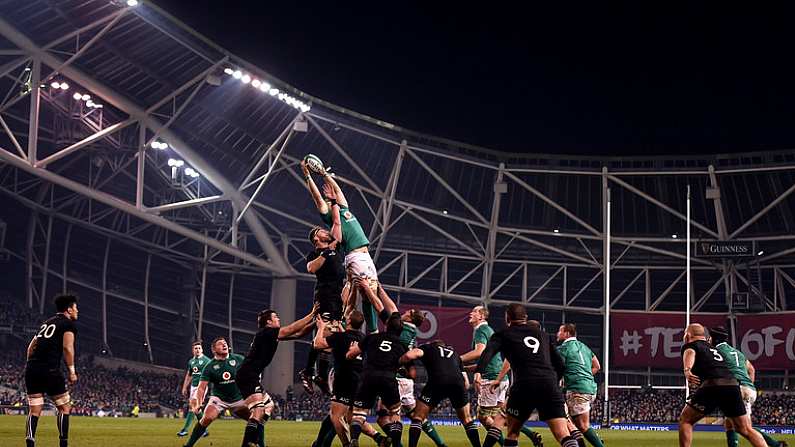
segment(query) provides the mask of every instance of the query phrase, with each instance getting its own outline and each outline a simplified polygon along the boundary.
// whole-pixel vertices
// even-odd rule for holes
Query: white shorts
[[[196,397],[197,394],[198,386],[191,386],[190,389],[189,399],[191,400],[195,400],[197,396]]]
[[[504,379],[496,389],[493,388],[489,385],[494,381],[488,381],[481,383],[480,390],[478,397],[478,406],[486,408],[492,407],[496,407],[505,402],[506,402],[506,397],[509,386],[509,381]]]
[[[746,386],[741,385],[740,388],[743,401],[747,413],[750,418],[752,411],[752,407],[756,400],[757,396],[757,391],[753,388]]]
[[[227,402],[222,400],[216,396],[211,396],[207,404],[208,407],[212,405],[218,409],[222,412],[225,410],[233,410],[239,408],[247,408],[245,403],[242,399],[234,402]]]
[[[570,416],[577,416],[581,414],[590,413],[592,403],[595,399],[596,395],[569,391],[567,391],[565,396],[567,413]]]
[[[416,404],[414,393],[414,381],[411,379],[399,377],[397,379],[400,398],[401,402],[401,406],[409,410],[414,408]]]
[[[369,253],[365,252],[351,252],[346,255],[344,263],[345,265],[346,271],[354,277],[366,277],[374,281],[378,281],[378,274],[373,261]]]

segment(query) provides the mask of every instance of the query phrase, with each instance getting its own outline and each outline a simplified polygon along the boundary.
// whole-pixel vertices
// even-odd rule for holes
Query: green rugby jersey
[[[747,360],[744,354],[739,350],[731,346],[728,343],[724,342],[715,346],[716,350],[720,353],[723,358],[726,365],[733,375],[741,385],[755,389],[755,385],[748,374],[746,367]]]
[[[569,391],[587,394],[596,394],[597,386],[591,371],[592,359],[594,356],[593,352],[583,343],[577,340],[576,337],[571,337],[563,342],[558,348],[558,350],[564,362],[565,367],[564,376],[564,390]]]
[[[236,382],[235,378],[238,370],[242,364],[245,358],[239,354],[230,354],[227,358],[222,360],[216,359],[212,359],[204,369],[201,375],[201,380],[213,384],[211,395],[217,397],[226,403],[232,403],[243,399]]]
[[[399,338],[402,345],[408,350],[410,350],[416,347],[416,341],[417,329],[415,325],[411,323],[403,321],[402,331]],[[396,377],[403,378],[406,377],[399,371]]]
[[[361,225],[357,219],[352,213],[349,208],[344,207],[340,207],[340,215],[342,239],[340,248],[345,255],[358,248],[364,247],[369,245],[369,241]],[[331,209],[326,213],[321,215],[323,221],[331,228],[332,224]]]
[[[210,358],[204,355],[199,356],[201,357],[193,357],[189,360],[188,365],[188,371],[191,375],[191,386],[195,387],[198,386],[202,372],[205,366],[210,362]]]
[[[489,340],[494,333],[494,330],[484,321],[474,328],[472,346],[474,350],[477,344],[482,344],[487,345]],[[482,375],[482,378],[488,380],[494,380],[498,377],[503,365],[503,360],[501,354],[497,352],[487,366],[485,371]],[[507,374],[502,380],[508,380]]]

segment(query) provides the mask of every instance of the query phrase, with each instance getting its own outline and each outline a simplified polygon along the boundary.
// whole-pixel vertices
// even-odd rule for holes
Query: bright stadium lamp
[[[233,75],[234,71],[232,68],[228,67],[224,69],[224,73],[228,75]]]
[[[191,167],[187,167],[185,170],[185,174],[191,176],[194,172],[194,171]]]
[[[764,250],[760,250],[759,252],[758,250],[757,256],[761,256],[765,253]]]
[[[77,92],[73,94],[73,99],[77,100],[81,100],[82,98],[82,94],[78,92]]]
[[[91,107],[93,108],[94,104],[94,102],[90,100],[86,101],[86,106]]]
[[[253,79],[251,83],[253,87],[257,88],[261,85],[261,81],[258,79]]]
[[[175,167],[176,167],[176,164],[177,160],[172,158],[170,158],[167,163],[168,163],[168,166]]]
[[[68,90],[70,86],[69,85],[68,83],[64,82],[60,84],[60,89],[63,90]]]
[[[236,79],[241,79],[243,75],[243,73],[239,70],[237,70],[233,72],[232,76]]]
[[[245,84],[247,84],[251,82],[251,78],[250,75],[246,74],[241,77],[241,81]]]
[[[128,6],[133,7],[137,6],[139,3],[139,1],[137,0],[127,0],[126,3]]]
[[[92,98],[91,97],[91,96],[87,94],[83,94],[81,98],[83,101],[87,101]]]
[[[157,141],[153,141],[152,143],[151,141],[150,147],[154,149],[159,149],[160,147],[158,142]]]
[[[54,89],[59,89],[60,87],[60,83],[58,82],[53,82],[49,85]]]
[[[674,239],[677,239],[678,237],[678,235],[676,234],[672,234],[672,236],[670,236]]]
[[[279,94],[279,90],[275,88],[271,88],[269,91],[269,93],[271,96],[275,96]]]
[[[175,166],[178,167],[180,167],[184,165],[184,161],[182,160],[176,160]]]

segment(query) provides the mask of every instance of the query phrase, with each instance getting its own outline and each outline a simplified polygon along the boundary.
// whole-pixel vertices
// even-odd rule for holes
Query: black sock
[[[260,447],[265,447],[265,440],[264,435],[265,431],[264,422],[263,424],[259,424],[257,438],[257,445]],[[264,415],[266,421],[268,417],[269,416]]]
[[[305,370],[310,377],[314,374],[315,367],[315,363],[318,357],[319,351],[315,350],[316,349],[311,349],[308,356],[307,363]]]
[[[351,438],[353,440],[358,440],[361,434],[362,430],[361,421],[357,420],[358,419],[353,419],[350,426]],[[375,441],[376,437],[374,437]],[[376,442],[378,442],[377,439]],[[378,435],[377,433],[376,436]]]
[[[253,420],[249,420],[245,428],[244,436],[243,441],[240,447],[248,447],[252,445],[257,445],[258,441],[259,428],[262,424],[257,421]]]
[[[488,428],[486,437],[484,438],[483,447],[493,447],[501,439],[502,433],[500,429],[495,427]]]
[[[507,447],[517,447],[518,445],[518,439],[514,439],[514,440],[505,438],[507,439],[504,440],[504,446]]]
[[[412,420],[410,427],[409,434],[409,447],[417,447],[422,431],[422,421],[418,420]]]
[[[472,447],[481,447],[480,439],[479,436],[478,427],[474,420],[464,425],[465,432],[469,440]]]
[[[57,424],[59,432],[59,443],[60,447],[68,447],[69,418],[69,414],[64,414],[59,412],[57,415]]]
[[[578,447],[586,447],[585,441],[584,437],[582,433],[579,429],[575,429],[571,431],[570,435],[573,440],[577,443]]]
[[[394,422],[388,426],[389,430],[388,434],[392,441],[392,446],[396,446],[401,444],[402,431],[403,427],[402,422],[398,421]]]
[[[561,447],[578,447],[579,444],[578,441],[573,438],[573,436],[569,436],[562,438],[560,441]],[[579,433],[578,429],[577,432]]]
[[[333,424],[329,415],[327,415],[322,421],[322,422],[315,441],[315,445],[319,447],[322,446],[324,440],[328,432],[334,430]]]
[[[39,416],[34,416],[29,414],[27,418],[26,429],[26,447],[35,447],[35,437]]]

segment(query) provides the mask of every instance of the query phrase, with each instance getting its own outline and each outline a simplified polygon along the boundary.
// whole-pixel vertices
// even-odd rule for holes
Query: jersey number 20
[[[47,325],[45,324],[41,326],[40,330],[37,335],[37,338],[43,337],[46,338],[51,338],[55,332],[56,326],[53,324]]]

